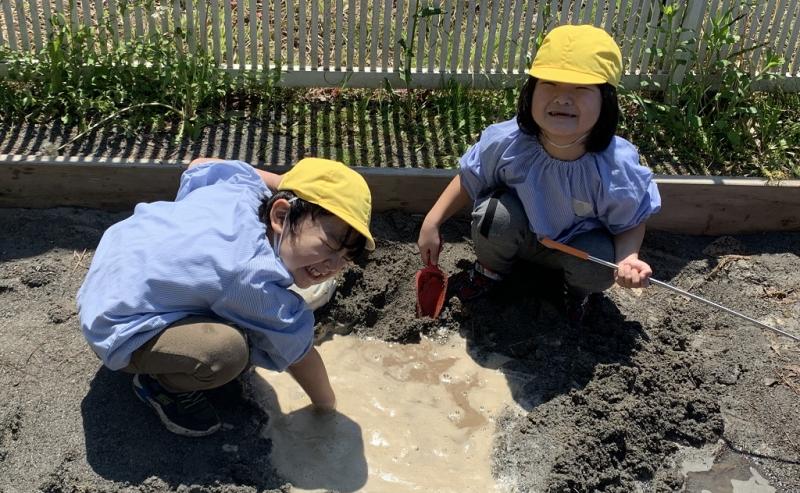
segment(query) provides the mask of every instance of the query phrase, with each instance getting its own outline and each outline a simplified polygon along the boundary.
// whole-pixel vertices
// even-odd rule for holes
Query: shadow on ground
[[[94,376],[89,391],[81,403],[87,462],[98,475],[105,479],[121,483],[139,484],[154,476],[174,488],[180,485],[194,485],[205,486],[230,483],[242,486],[251,486],[259,490],[277,488],[283,483],[277,478],[269,460],[272,443],[260,434],[268,419],[259,408],[243,397],[242,384],[237,380],[208,394],[223,420],[223,429],[209,437],[189,438],[178,436],[166,430],[153,412],[135,397],[131,385],[131,375],[111,371],[101,367]]]
[[[590,298],[584,323],[574,327],[567,322],[561,289],[564,280],[559,272],[521,263],[516,266],[514,274],[495,292],[468,304],[462,304],[455,298],[449,299],[461,333],[467,339],[470,352],[479,364],[484,353],[491,352],[508,356],[513,359],[501,368],[509,380],[509,386],[516,401],[528,411],[551,399],[583,388],[591,380],[598,365],[631,365],[631,355],[649,338],[639,322],[626,320],[612,300],[603,295],[595,295]],[[460,269],[471,268],[471,263],[461,260]]]
[[[705,369],[688,341],[704,322],[680,315],[684,301],[651,289],[641,293],[616,288],[595,299],[583,327],[569,327],[564,314],[560,274],[520,264],[506,284],[485,298],[467,304],[450,297],[438,320],[416,318],[416,298],[411,273],[423,266],[413,243],[419,227],[418,220],[399,214],[382,214],[372,225],[379,243],[369,262],[347,272],[332,305],[320,317],[325,326],[351,328],[360,335],[398,342],[416,342],[422,334],[433,336],[459,330],[467,339],[469,352],[479,364],[486,364],[488,353],[500,353],[512,358],[501,367],[514,398],[528,414],[521,419],[517,416],[499,420],[493,470],[501,476],[512,475],[521,491],[630,491],[637,482],[650,482],[667,491],[679,487],[682,481],[671,476],[657,477],[664,461],[682,445],[699,446],[717,440],[723,431],[717,387],[701,377]],[[673,276],[687,269],[704,270],[710,257],[702,253],[709,240],[658,234],[659,262],[672,268]],[[469,267],[474,257],[466,223],[454,222],[442,230],[445,243],[439,266],[451,275]],[[666,256],[675,243],[684,242],[683,256]]]
[[[199,156],[211,156],[242,160],[257,165],[285,166],[307,156],[314,156],[340,160],[351,166],[443,168],[455,166],[458,158],[474,141],[485,124],[481,112],[490,111],[485,108],[454,107],[448,115],[435,114],[431,108],[424,108],[424,102],[415,102],[408,106],[383,103],[362,104],[337,98],[304,102],[295,101],[274,105],[259,118],[249,116],[257,110],[252,108],[230,116],[229,121],[205,126],[194,140],[187,137],[176,139],[177,128],[142,133],[126,131],[112,122],[86,133],[76,126],[64,126],[59,122],[6,124],[0,125],[0,154],[80,156],[154,160],[166,162],[187,161]],[[492,121],[507,118],[500,114]]]
[[[310,404],[290,411],[283,408],[269,379],[270,372],[252,372],[248,380],[251,384],[252,394],[262,408],[268,410],[270,419],[268,435],[276,452],[271,459],[277,470],[285,473],[292,485],[305,491],[333,491],[344,493],[361,491],[369,476],[369,469],[365,455],[364,432],[360,424],[341,412],[320,413]]]

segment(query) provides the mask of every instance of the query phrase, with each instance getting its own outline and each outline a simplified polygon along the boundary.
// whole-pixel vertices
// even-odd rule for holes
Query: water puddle
[[[776,491],[764,477],[741,456],[729,454],[717,462],[713,462],[714,457],[708,457],[704,460],[688,461],[682,465],[686,476],[685,490],[693,492],[702,493],[775,493]]]
[[[444,345],[424,338],[420,344],[406,345],[364,340],[349,336],[336,336],[318,347],[327,366],[338,400],[338,412],[324,417],[309,409],[307,397],[289,375],[258,370],[257,393],[263,406],[272,416],[268,433],[273,442],[272,462],[280,475],[293,483],[296,491],[356,491],[385,493],[419,491],[491,493],[509,491],[505,486],[496,483],[491,474],[492,437],[495,429],[495,419],[505,408],[522,410],[513,400],[507,377],[497,370],[507,359],[498,355],[478,364],[467,352],[465,340],[455,335]]]

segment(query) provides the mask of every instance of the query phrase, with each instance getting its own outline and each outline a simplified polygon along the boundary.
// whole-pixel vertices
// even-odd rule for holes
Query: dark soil
[[[514,357],[504,368],[516,400],[528,411],[524,416],[508,415],[498,421],[493,468],[497,477],[512,478],[519,491],[698,491],[680,470],[681,457],[699,447],[720,459],[753,467],[780,492],[800,492],[800,413],[800,348],[797,343],[656,287],[641,291],[613,289],[593,301],[587,324],[576,330],[565,323],[557,290],[558,274],[521,266],[514,278],[487,299],[464,306],[452,298],[438,321],[415,319],[413,275],[420,265],[414,242],[421,218],[390,212],[376,216],[373,227],[379,246],[368,261],[345,272],[333,302],[317,312],[320,337],[331,331],[412,343],[423,333],[463,333],[478,361],[482,353],[500,352]],[[0,478],[0,492],[243,492],[287,490],[270,465],[271,443],[258,433],[266,424],[264,414],[246,399],[250,390],[248,376],[218,390],[212,396],[226,424],[221,432],[206,439],[184,439],[166,432],[130,391],[130,376],[105,370],[82,340],[73,300],[103,230],[126,215],[79,209],[0,209]],[[650,232],[643,251],[658,278],[795,333],[800,333],[800,275],[797,270],[800,233],[715,238],[682,236]],[[453,221],[444,228],[446,244],[441,264],[452,275],[473,259],[465,223]]]

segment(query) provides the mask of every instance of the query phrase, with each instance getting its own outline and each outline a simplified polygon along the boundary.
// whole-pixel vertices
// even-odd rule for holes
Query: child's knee
[[[249,363],[249,348],[244,334],[236,328],[220,324],[215,329],[214,344],[206,349],[205,353],[199,360],[194,376],[198,380],[212,388],[222,385],[232,380],[245,370]]]
[[[226,366],[233,368],[234,376],[238,375],[247,365],[249,358],[249,350],[246,338],[242,332],[238,330],[234,330],[227,333],[220,340],[220,348],[218,352],[220,359],[226,363]]]
[[[573,286],[584,292],[591,293],[601,292],[610,288],[615,282],[614,270],[602,265],[573,257],[566,257],[568,264],[565,268],[565,275],[568,285]],[[612,235],[605,229],[599,228],[580,234],[569,242],[570,246],[583,250],[594,257],[613,262],[615,257],[615,248]]]
[[[517,242],[521,240],[528,229],[528,220],[521,202],[517,196],[512,191],[497,191],[476,206],[472,214],[472,233],[473,239],[480,237],[493,241],[504,241]]]
[[[586,294],[602,292],[610,288],[615,283],[614,271],[607,267],[585,261],[582,261],[573,265],[572,268],[565,269],[565,280],[568,287],[576,291],[582,292]]]

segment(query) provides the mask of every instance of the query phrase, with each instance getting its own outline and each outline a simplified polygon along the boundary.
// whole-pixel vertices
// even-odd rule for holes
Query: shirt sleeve
[[[600,163],[601,176],[602,180],[598,203],[598,217],[612,234],[616,235],[637,226],[647,220],[649,216],[660,211],[661,201],[659,192],[650,169],[639,164],[639,156],[635,147],[623,139],[615,137],[613,148],[603,154],[604,163]]]
[[[487,187],[481,173],[481,165],[479,147],[481,142],[477,142],[467,150],[467,151],[460,159],[460,172],[461,184],[467,192],[470,197],[475,200],[481,195],[481,191],[486,189]]]
[[[313,314],[300,296],[279,285],[270,277],[268,269],[247,269],[227,286],[221,298],[214,302],[211,308],[213,312],[247,330],[251,351],[252,363],[276,371],[282,371],[305,355],[313,344]]]
[[[175,200],[179,201],[196,189],[221,182],[236,184],[243,184],[267,190],[266,185],[252,166],[242,161],[220,161],[211,162],[189,168],[182,174],[178,191]]]
[[[478,142],[469,148],[460,160],[460,175],[462,185],[473,200],[478,199],[497,187],[500,180],[498,176],[501,169],[511,161],[508,156],[503,155],[519,131],[516,119],[488,126],[483,132]]]

